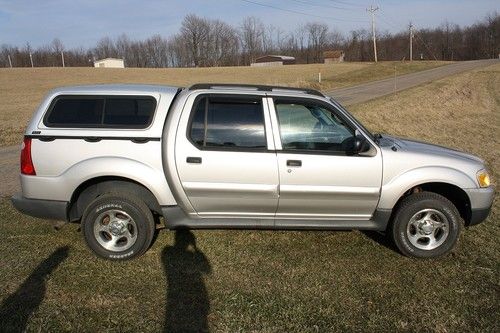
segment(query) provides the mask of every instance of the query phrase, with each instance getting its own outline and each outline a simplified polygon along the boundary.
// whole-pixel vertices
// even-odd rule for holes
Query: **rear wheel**
[[[152,213],[144,202],[133,196],[121,193],[108,193],[100,196],[90,203],[83,214],[82,221],[83,234],[87,244],[94,253],[103,258],[114,260],[127,260],[143,254],[149,247],[153,238],[155,230],[155,225]]]
[[[438,257],[446,254],[453,249],[458,239],[462,225],[462,221],[459,213],[454,205],[446,198],[438,194],[430,192],[421,192],[410,195],[404,199],[396,212],[392,225],[392,237],[396,245],[401,252],[408,256],[420,258],[429,258]]]

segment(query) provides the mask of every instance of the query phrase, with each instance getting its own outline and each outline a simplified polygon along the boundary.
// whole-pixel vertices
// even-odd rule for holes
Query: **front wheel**
[[[438,194],[430,192],[413,193],[404,199],[395,214],[392,226],[392,237],[399,250],[405,255],[418,258],[432,258],[444,255],[451,251],[454,247],[458,240],[462,225],[462,221],[459,213],[454,205],[446,198]]]
[[[83,214],[82,221],[82,226],[83,234],[87,244],[92,251],[99,256],[107,259],[116,260],[124,260],[133,258],[142,254],[148,249],[154,236],[155,226],[154,220],[151,212],[145,203],[141,200],[133,196],[121,193],[108,193],[100,196],[90,203]]]

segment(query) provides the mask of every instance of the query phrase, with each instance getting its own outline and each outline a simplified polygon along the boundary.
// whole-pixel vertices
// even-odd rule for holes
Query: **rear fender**
[[[100,177],[116,177],[130,179],[147,188],[155,197],[160,206],[173,205],[177,204],[168,185],[165,176],[162,171],[158,171],[147,165],[135,160],[119,157],[96,157],[81,161],[72,166],[60,175],[55,177],[29,176],[21,177],[24,195],[29,198],[35,198],[65,201],[69,201],[75,191],[80,185],[89,180]]]

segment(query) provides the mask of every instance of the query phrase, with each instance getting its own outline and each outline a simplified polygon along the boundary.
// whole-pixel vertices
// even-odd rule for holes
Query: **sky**
[[[29,42],[31,46],[38,47],[49,43],[55,38],[59,38],[66,48],[85,47],[92,47],[103,37],[115,38],[125,32],[131,39],[145,39],[156,34],[168,37],[178,32],[184,15],[193,14],[212,19],[219,19],[238,27],[244,17],[253,16],[260,18],[265,24],[270,24],[285,31],[292,31],[301,25],[311,21],[326,22],[330,27],[343,33],[362,28],[370,29],[370,15],[365,9],[374,3],[379,9],[376,13],[377,31],[397,32],[406,29],[411,20],[417,29],[436,27],[446,21],[464,26],[473,24],[494,11],[500,12],[500,0],[381,0],[373,2],[368,0],[164,0],[0,0],[0,44],[23,46]]]

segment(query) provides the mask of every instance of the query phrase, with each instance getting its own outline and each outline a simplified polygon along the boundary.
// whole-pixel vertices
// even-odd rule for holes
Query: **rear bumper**
[[[67,214],[68,202],[62,201],[44,200],[30,199],[23,197],[20,193],[16,193],[11,199],[13,206],[20,212],[24,214],[39,218],[46,219],[60,220],[67,221]]]

